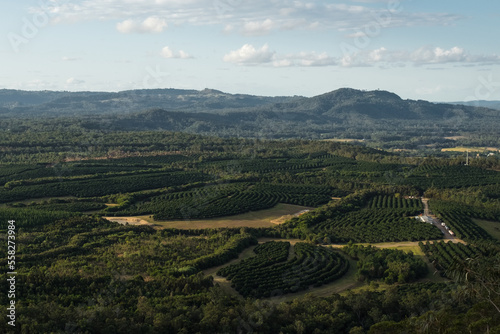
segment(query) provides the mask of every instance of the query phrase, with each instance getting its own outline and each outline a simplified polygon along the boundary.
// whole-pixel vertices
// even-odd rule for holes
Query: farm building
[[[420,220],[423,222],[424,222],[428,223],[433,224],[433,221],[431,217],[427,216],[419,216]]]

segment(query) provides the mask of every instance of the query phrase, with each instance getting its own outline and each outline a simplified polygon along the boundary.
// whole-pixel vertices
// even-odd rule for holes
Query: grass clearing
[[[114,222],[118,223],[122,225],[128,225],[126,224],[133,225],[150,225],[152,224],[141,217],[101,217],[108,220]]]
[[[137,217],[145,220],[157,226],[164,228],[191,229],[217,228],[264,227],[272,227],[285,222],[289,216],[289,218],[301,211],[314,209],[314,208],[288,204],[279,203],[274,207],[270,209],[262,210],[231,216],[216,218],[212,218],[200,220],[157,221],[153,221],[149,216],[141,216]]]
[[[458,136],[453,136],[445,137],[443,138],[450,140],[454,140],[456,141],[461,139],[465,139],[469,138],[465,136],[456,135]]]
[[[495,147],[467,147],[459,146],[461,147],[443,148],[440,150],[443,152],[468,152],[466,151],[472,152],[476,152],[495,151],[499,151],[499,149]]]
[[[380,248],[385,248],[401,250],[407,252],[413,252],[414,255],[424,256],[424,254],[421,250],[418,244],[420,242],[413,242],[409,241],[407,242],[397,242],[375,243],[359,243],[360,245],[367,246],[369,245]],[[339,248],[346,246],[345,244],[334,244],[336,245],[332,245],[332,247]]]
[[[359,142],[363,142],[366,140],[362,139],[344,138],[331,138],[327,139],[322,139],[322,141],[336,142],[347,143]]]
[[[427,265],[429,271],[426,277],[419,279],[418,282],[426,282],[439,283],[446,282],[449,280],[444,277],[441,276],[432,263],[430,263],[428,258],[424,255],[420,256],[421,255],[415,257],[422,259]]]
[[[479,226],[485,230],[493,237],[498,240],[500,240],[500,222],[489,221],[477,219],[473,219],[473,221],[479,225]]]
[[[253,251],[256,245],[247,248],[240,253],[237,259],[234,259],[222,265],[204,270],[203,269],[203,273],[207,276],[213,276],[214,284],[218,284],[222,290],[223,290],[234,296],[239,298],[243,298],[235,289],[231,287],[231,281],[227,280],[225,277],[219,276],[216,274],[218,270],[224,267],[228,266],[232,264],[238,263],[244,259],[256,256],[256,255]]]

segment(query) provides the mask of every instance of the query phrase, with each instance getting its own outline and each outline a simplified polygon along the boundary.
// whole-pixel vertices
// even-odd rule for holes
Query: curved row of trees
[[[231,269],[221,270],[219,273],[230,277],[232,285],[241,295],[248,297],[266,297],[275,296],[307,289],[313,285],[317,287],[335,280],[344,275],[347,271],[349,266],[349,262],[339,254],[331,250],[305,243],[297,243],[294,247],[294,258],[286,262],[268,261],[265,264],[264,254],[253,261],[241,262],[237,272]],[[283,247],[281,252],[284,256],[283,250],[286,246],[274,246],[277,247]]]

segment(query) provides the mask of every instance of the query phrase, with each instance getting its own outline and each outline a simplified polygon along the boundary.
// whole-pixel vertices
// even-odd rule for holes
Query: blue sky
[[[114,91],[149,88],[218,89],[226,92],[265,95],[293,95],[314,96],[343,87],[390,90],[404,98],[437,101],[500,100],[500,45],[497,40],[500,29],[500,3],[496,0],[471,1],[385,0],[306,1],[284,0],[42,0],[36,1],[2,1],[0,8],[0,88],[35,90]]]

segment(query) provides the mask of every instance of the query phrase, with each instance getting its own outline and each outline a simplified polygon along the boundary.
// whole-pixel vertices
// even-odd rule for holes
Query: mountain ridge
[[[500,146],[500,110],[446,103],[436,103],[420,100],[403,99],[394,93],[382,90],[368,91],[349,88],[343,88],[312,97],[263,97],[240,94],[231,94],[208,88],[200,91],[169,89],[137,90],[114,93],[98,92],[59,93],[47,92],[36,93],[25,105],[12,105],[12,95],[8,101],[11,105],[0,108],[0,119],[52,119],[56,124],[61,117],[86,129],[94,131],[177,131],[223,137],[236,137],[272,139],[322,139],[337,138],[366,139],[365,143],[378,143],[379,147],[400,147],[407,148],[464,145],[469,144],[479,146]],[[0,105],[4,101],[0,90]]]

